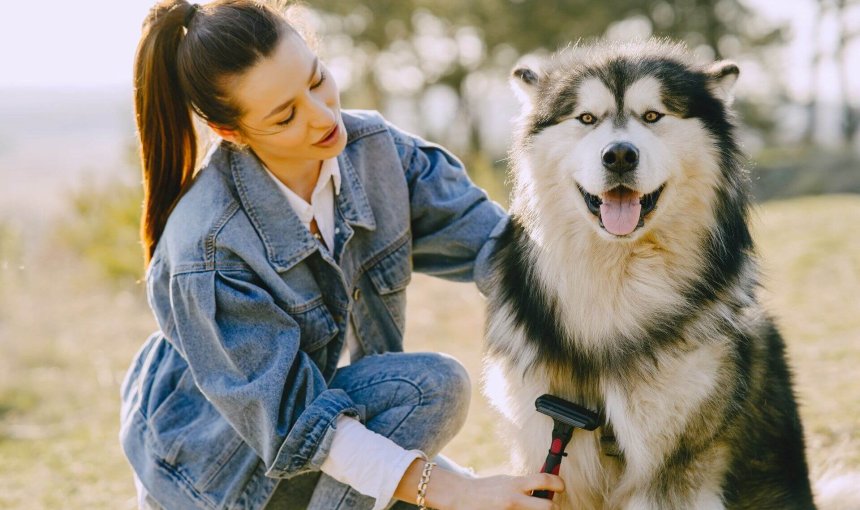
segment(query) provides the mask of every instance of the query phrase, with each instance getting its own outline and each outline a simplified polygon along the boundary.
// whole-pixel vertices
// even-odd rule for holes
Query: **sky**
[[[30,1],[14,0],[4,4],[0,25],[0,87],[43,87],[86,88],[123,85],[130,86],[134,51],[140,35],[141,24],[153,0],[56,0]],[[795,97],[804,100],[809,86],[809,62],[812,45],[812,28],[809,21],[812,17],[812,0],[744,0],[767,21],[787,20],[791,27],[791,37],[785,53],[787,74]],[[825,61],[819,88],[825,97],[838,97],[839,90],[834,68],[829,70]],[[826,22],[821,31],[823,44],[829,44],[828,35],[836,32]],[[860,49],[855,46],[853,55],[860,59]],[[854,76],[854,83],[860,82],[860,76]]]
[[[142,22],[153,2],[152,0],[11,0],[3,4],[3,14],[0,18],[0,87],[95,87],[131,84],[133,55],[140,36]]]

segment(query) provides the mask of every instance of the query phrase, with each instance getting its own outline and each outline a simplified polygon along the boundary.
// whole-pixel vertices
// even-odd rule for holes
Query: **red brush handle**
[[[558,475],[559,473],[561,461],[564,456],[563,450],[569,440],[569,435],[566,441],[564,437],[558,437],[554,434],[551,446],[544,464],[541,469],[540,473],[550,473]],[[532,496],[544,499],[553,500],[554,492],[547,490],[537,490],[532,493]]]

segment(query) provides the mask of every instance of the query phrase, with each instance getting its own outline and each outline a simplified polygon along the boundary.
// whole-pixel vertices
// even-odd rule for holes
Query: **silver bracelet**
[[[416,502],[420,510],[427,510],[425,498],[426,496],[426,492],[432,470],[437,464],[434,462],[426,462],[423,469],[421,477],[419,481]]]

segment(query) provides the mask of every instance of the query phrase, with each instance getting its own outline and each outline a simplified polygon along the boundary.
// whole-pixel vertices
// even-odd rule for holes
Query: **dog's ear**
[[[532,109],[536,96],[538,87],[542,78],[542,74],[539,66],[534,63],[531,62],[527,63],[518,63],[514,68],[511,74],[511,86],[521,103],[524,112]]]
[[[719,99],[727,105],[731,105],[734,98],[734,90],[739,74],[739,67],[732,61],[723,60],[714,63],[707,67],[705,71],[708,79],[708,85],[711,92]]]

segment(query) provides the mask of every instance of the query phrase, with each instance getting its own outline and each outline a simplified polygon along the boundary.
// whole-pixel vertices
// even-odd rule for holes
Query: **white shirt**
[[[305,227],[310,230],[311,221],[315,220],[325,245],[331,253],[334,247],[335,224],[334,213],[334,197],[340,193],[341,175],[337,158],[331,158],[322,162],[320,173],[309,203],[282,182],[267,168],[268,173],[288,200],[291,206]]]
[[[387,507],[405,471],[415,459],[423,456],[422,452],[415,450],[406,450],[386,437],[369,430],[356,419],[341,415],[336,422],[334,435],[328,456],[321,466],[321,470],[333,478],[352,487],[359,492],[376,499],[374,510],[381,510]],[[334,210],[335,196],[340,193],[341,175],[336,157],[323,161],[318,180],[315,186],[309,203],[284,184],[266,167],[267,172],[283,193],[305,227],[310,230],[311,221],[315,219],[323,245],[330,253],[334,248],[335,224]],[[360,347],[350,324],[348,322],[345,346],[337,366],[348,365],[347,355],[354,359],[360,352]]]
[[[334,249],[335,223],[334,212],[335,196],[340,194],[341,178],[341,172],[336,158],[331,158],[322,162],[318,180],[311,195],[311,202],[309,203],[282,182],[264,165],[269,175],[274,181],[285,196],[293,209],[306,229],[310,231],[311,221],[315,219],[320,235],[315,237],[331,253]],[[352,328],[347,324],[346,347],[342,352],[338,362],[338,366],[348,365],[351,359],[357,359],[362,353]]]

